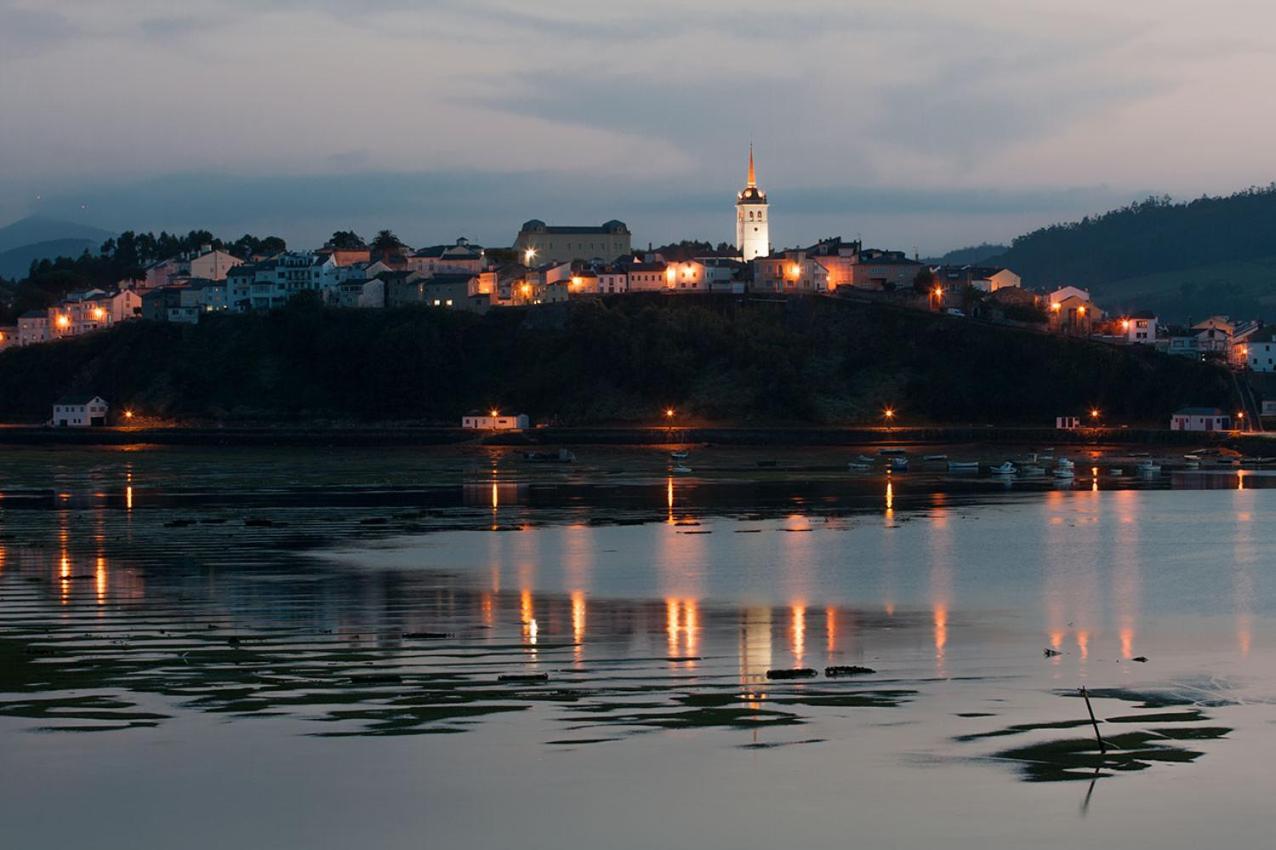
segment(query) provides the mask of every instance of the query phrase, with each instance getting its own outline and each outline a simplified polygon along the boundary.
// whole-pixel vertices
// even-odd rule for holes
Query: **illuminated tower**
[[[766,195],[757,186],[752,147],[750,144],[747,185],[737,196],[736,246],[745,261],[767,256],[770,252],[769,231],[769,220]]]

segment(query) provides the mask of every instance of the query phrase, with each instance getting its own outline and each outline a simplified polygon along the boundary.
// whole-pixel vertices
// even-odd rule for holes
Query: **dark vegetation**
[[[1173,203],[1169,197],[1153,198],[1096,216],[1087,216],[1079,221],[1045,227],[1014,239],[1010,248],[995,260],[1019,272],[1028,286],[1064,284],[1093,287],[1102,295],[1104,284],[1157,273],[1276,255],[1276,184],[1260,188],[1253,188],[1225,197],[1204,197],[1185,203]]]
[[[1163,422],[1183,404],[1229,405],[1232,384],[1225,370],[1140,349],[1125,349],[897,308],[813,299],[766,303],[691,297],[629,296],[612,300],[493,311],[485,316],[417,308],[337,311],[303,299],[273,313],[209,317],[197,325],[130,322],[100,333],[0,353],[0,417],[43,420],[57,395],[84,390],[150,415],[187,419],[254,420],[409,420],[454,425],[463,413],[493,406],[567,424],[650,423],[667,404],[690,416],[719,422],[844,424],[878,422],[884,404],[898,408],[901,422],[1051,424],[1054,417],[1101,405],[1109,422]]]
[[[981,243],[982,244],[956,249],[948,252],[939,257],[927,259],[927,263],[959,266],[968,265],[982,265],[988,260],[1004,253],[1008,250],[1007,246],[999,244]]]

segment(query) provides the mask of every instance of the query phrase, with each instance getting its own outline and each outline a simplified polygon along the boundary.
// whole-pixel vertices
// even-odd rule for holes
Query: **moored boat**
[[[1017,470],[1013,463],[1009,461],[1003,461],[1005,462],[990,468],[990,473],[994,475],[1014,475]]]
[[[948,461],[947,468],[950,473],[977,473],[979,469],[979,461]]]

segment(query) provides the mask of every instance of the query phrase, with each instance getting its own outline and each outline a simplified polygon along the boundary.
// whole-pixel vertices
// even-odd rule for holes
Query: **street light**
[[[664,414],[667,419],[672,420],[675,415],[675,410],[671,407],[665,409]]]
[[[895,410],[889,406],[883,409],[883,417],[888,427],[895,417]]]
[[[1102,412],[1097,408],[1092,408],[1090,411],[1090,417],[1094,420],[1098,420]]]

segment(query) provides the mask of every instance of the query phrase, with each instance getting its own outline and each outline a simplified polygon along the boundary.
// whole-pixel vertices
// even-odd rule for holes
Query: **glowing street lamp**
[[[889,427],[895,418],[896,413],[893,407],[888,406],[884,408],[882,413],[886,426]]]
[[[671,407],[665,409],[664,414],[667,420],[672,420],[675,415],[675,409]]]
[[[70,326],[70,317],[65,314],[59,314],[56,318],[55,322],[58,328],[65,329]]]
[[[1130,327],[1130,319],[1122,319],[1121,326],[1123,331],[1128,331]]]
[[[1091,419],[1097,422],[1100,417],[1101,413],[1100,409],[1096,408],[1092,408],[1090,411],[1090,415]]]
[[[1050,310],[1057,313],[1061,311],[1063,305],[1059,302],[1052,302],[1050,305]]]
[[[1236,417],[1238,421],[1238,430],[1244,430],[1245,411],[1238,411]]]
[[[99,307],[95,307],[92,311],[92,316],[95,321],[101,321],[105,316],[105,312],[103,308]]]
[[[131,408],[129,409],[125,409],[123,413],[125,419],[130,419],[130,420],[134,418],[134,412]]]
[[[525,265],[529,267],[532,265],[537,253],[534,248],[529,247],[524,251]]]

